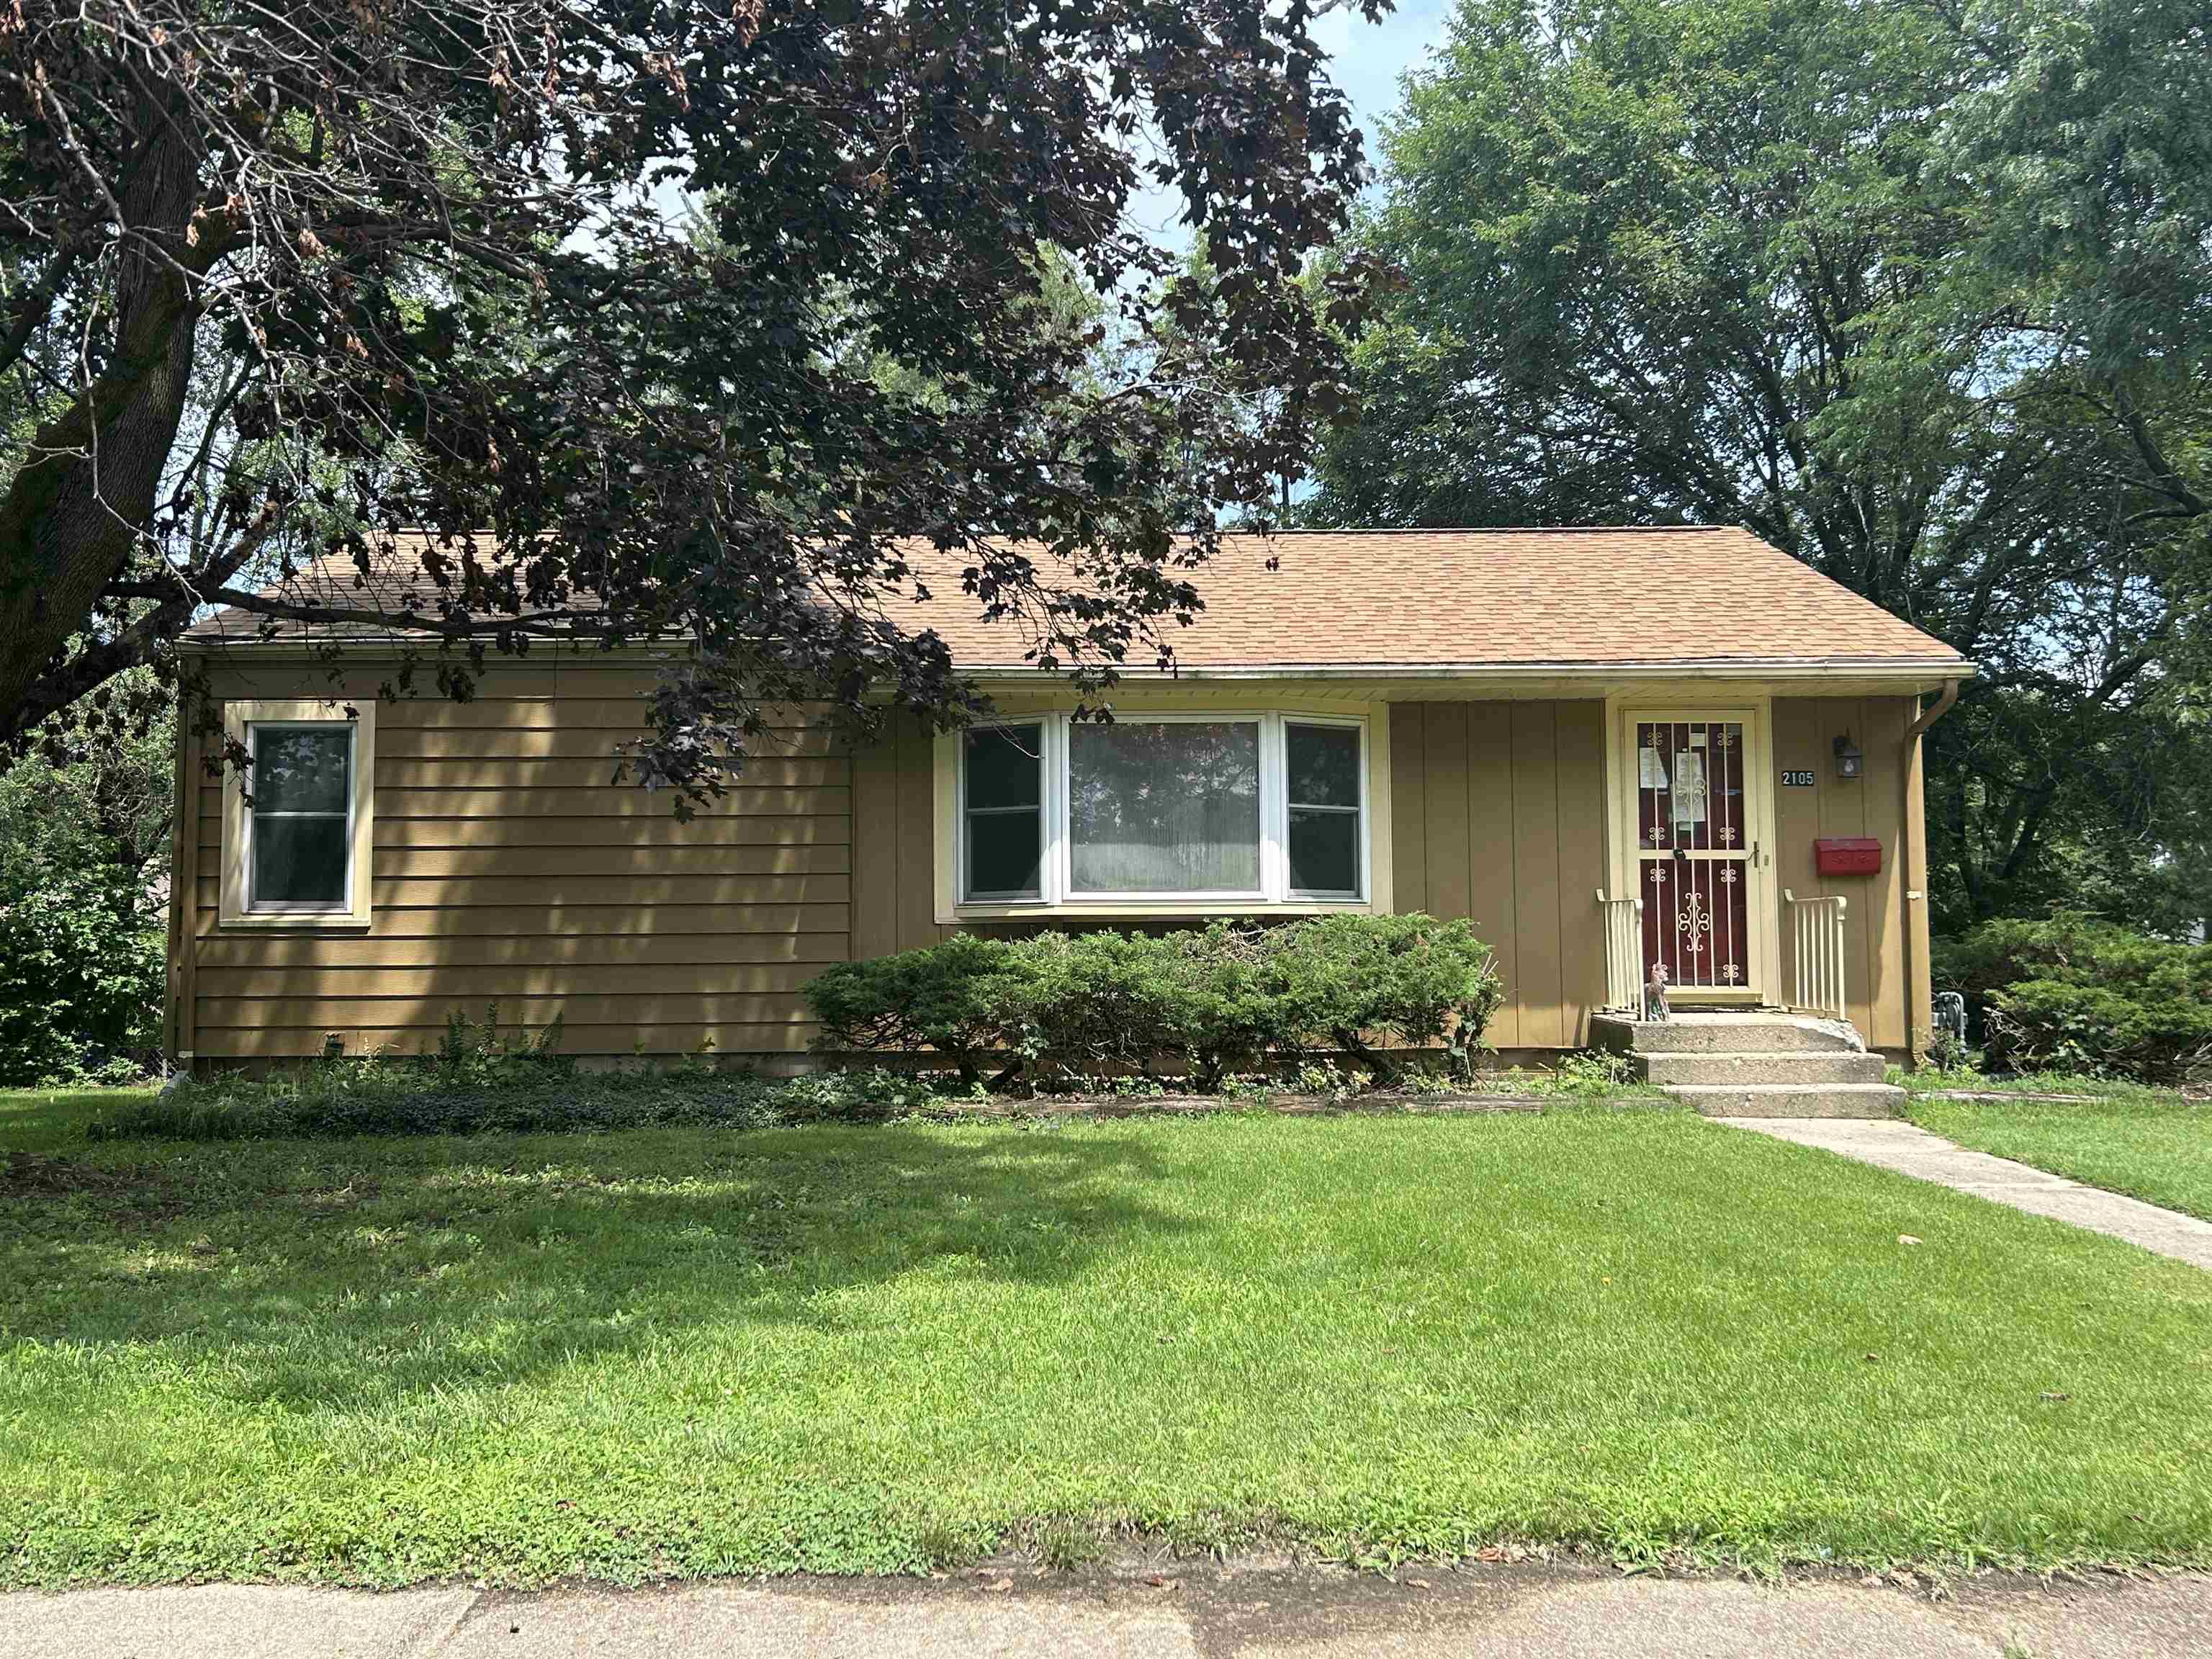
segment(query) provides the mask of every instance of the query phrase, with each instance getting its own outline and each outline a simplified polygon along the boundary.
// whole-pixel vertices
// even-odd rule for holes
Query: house
[[[1802,1006],[1840,1014],[1892,1056],[1925,1047],[1930,1006],[1920,735],[1973,668],[1943,645],[1739,528],[1316,532],[1234,538],[1198,578],[1207,608],[1178,638],[1176,675],[1131,672],[1115,692],[1113,724],[1070,720],[1071,697],[1024,665],[1013,635],[978,623],[954,583],[916,613],[996,699],[995,724],[948,735],[903,723],[879,746],[842,753],[826,727],[791,711],[721,804],[680,823],[665,798],[612,782],[611,744],[639,726],[653,657],[540,652],[489,667],[473,701],[373,701],[392,646],[351,640],[335,684],[319,639],[222,613],[192,629],[228,725],[262,768],[253,800],[204,776],[193,739],[180,743],[179,816],[169,1043],[203,1066],[321,1052],[428,1048],[453,1010],[538,1027],[561,1015],[566,1048],[587,1055],[714,1054],[795,1064],[813,1035],[800,988],[823,963],[920,945],[958,930],[1394,909],[1469,917],[1496,950],[1508,996],[1488,1035],[1508,1054],[1583,1045],[1598,1011],[1630,1006],[1662,966],[1674,1006]],[[325,699],[359,698],[356,722]]]

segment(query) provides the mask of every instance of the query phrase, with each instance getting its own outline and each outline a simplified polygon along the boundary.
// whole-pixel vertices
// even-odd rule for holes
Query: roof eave
[[[1832,657],[1829,658],[1574,659],[1500,663],[1321,663],[1274,662],[1230,665],[1178,665],[1168,669],[1124,666],[1118,672],[1123,680],[1327,680],[1456,681],[1676,679],[1692,680],[1816,680],[1840,676],[1937,684],[1974,678],[1978,665],[1966,659]],[[961,665],[961,672],[977,680],[1030,682],[1059,676],[1028,664]]]
[[[1975,678],[1978,666],[1968,659],[1834,656],[1831,657],[1570,659],[1498,662],[1304,662],[1290,660],[1219,665],[1180,663],[1164,670],[1150,665],[1121,666],[1117,676],[1124,682],[1392,681],[1396,682],[1650,681],[1813,681],[1843,677],[1927,687]],[[325,659],[338,653],[368,658],[408,643],[435,650],[439,642],[431,637],[265,638],[186,634],[179,637],[179,647],[191,654],[222,654],[262,659]],[[580,654],[601,660],[665,659],[683,654],[688,647],[674,641],[635,641],[613,648],[548,640],[533,641],[532,655]],[[1020,663],[956,664],[968,678],[982,683],[1034,684],[1063,678],[1062,672]]]

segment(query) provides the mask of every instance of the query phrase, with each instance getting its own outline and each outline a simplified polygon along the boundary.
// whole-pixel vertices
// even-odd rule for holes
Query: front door
[[[1764,951],[1753,930],[1762,908],[1753,890],[1759,878],[1757,815],[1745,720],[1674,718],[1632,714],[1632,775],[1637,799],[1634,866],[1643,909],[1644,972],[1650,980],[1663,967],[1669,988],[1691,994],[1691,1000],[1759,1000]]]

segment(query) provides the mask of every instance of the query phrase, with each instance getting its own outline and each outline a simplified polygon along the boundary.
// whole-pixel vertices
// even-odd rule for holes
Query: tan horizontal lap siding
[[[617,757],[562,759],[517,757],[427,759],[389,757],[380,742],[374,776],[378,787],[404,791],[593,789],[618,784]],[[750,762],[733,783],[734,793],[845,785],[847,763],[842,757],[761,758]],[[665,809],[668,795],[647,796]]]
[[[379,744],[381,760],[478,762],[491,757],[543,760],[595,760],[617,757],[619,744],[643,735],[635,726],[410,727],[397,732]],[[762,767],[789,760],[831,757],[838,751],[835,735],[827,726],[773,728],[759,736],[744,775],[750,778]],[[503,699],[504,706],[523,711],[517,718],[532,718],[537,711],[529,706]]]
[[[673,1025],[584,1025],[564,1021],[558,1050],[579,1057],[801,1054],[811,1046],[813,1026],[729,1022]],[[304,1058],[319,1053],[322,1034],[301,1028],[264,1024],[247,1029],[203,1030],[198,1054],[224,1062]],[[437,1038],[416,1024],[390,1027],[362,1027],[342,1032],[349,1053],[416,1053],[434,1050]],[[519,1028],[502,1009],[502,1029],[513,1038]],[[476,1006],[471,1014],[480,1022],[485,1010]]]
[[[662,964],[501,963],[466,966],[446,963],[425,969],[366,964],[303,967],[284,964],[234,968],[202,964],[197,977],[203,999],[420,1000],[435,998],[573,999],[580,996],[787,995],[799,991],[819,967],[814,962],[796,960],[774,963],[677,963]]]
[[[631,933],[497,934],[468,932],[450,935],[212,935],[200,940],[197,960],[201,975],[225,969],[262,969],[288,972],[362,969],[386,973],[415,969],[435,970],[499,967],[524,970],[611,968],[628,973],[649,966],[712,969],[716,964],[784,962],[817,964],[846,958],[847,929],[829,931],[729,932]]]
[[[610,842],[608,825],[593,816],[458,817],[448,818],[378,818],[374,836],[378,848],[453,849],[495,854],[508,848],[574,849],[600,856],[611,869],[629,867],[622,860],[651,860],[678,851],[704,858],[721,849],[787,847],[849,847],[850,819],[845,814],[724,814],[685,823],[672,817],[635,818],[623,827],[620,842]],[[218,799],[211,786],[204,793],[198,844],[210,851],[219,848],[222,823]]]
[[[830,727],[802,709],[778,708],[725,796],[679,823],[670,795],[612,781],[620,743],[639,736],[652,672],[629,665],[493,665],[465,704],[424,696],[378,708],[372,925],[364,931],[222,929],[218,915],[224,783],[199,775],[179,904],[189,902],[177,1042],[216,1061],[312,1054],[336,1031],[349,1053],[433,1049],[455,1012],[481,1024],[492,1004],[505,1030],[541,1030],[559,1015],[564,1050],[581,1054],[788,1053],[805,1048],[814,1032],[801,989],[823,964],[848,957],[854,922],[852,765]],[[319,670],[216,669],[222,696],[325,696]],[[373,696],[380,672],[349,668],[339,690],[357,700]]]
[[[759,903],[846,902],[849,896],[849,880],[844,874],[799,876],[583,877],[516,872],[494,876],[417,880],[374,880],[371,892],[377,908],[445,910],[459,907],[510,907],[540,904],[550,908],[609,908],[629,913],[669,906],[740,907]],[[215,878],[203,874],[198,879],[200,904],[211,908],[217,896]]]
[[[1500,1048],[1577,1047],[1587,1042],[1588,1013],[1603,1000],[1602,962],[1595,909],[1595,892],[1604,884],[1604,708],[1601,702],[1533,702],[1397,704],[1390,710],[1395,908],[1470,920],[1495,952],[1506,996],[1486,1035]]]
[[[848,933],[851,926],[849,904],[816,904],[531,906],[389,908],[377,915],[368,937],[439,939],[505,936],[548,939],[583,934],[635,938],[678,934],[728,935],[732,934]],[[246,937],[246,930],[222,930],[211,908],[200,912],[200,938]],[[270,930],[270,938],[312,936],[312,929]],[[332,929],[326,937],[360,937],[359,929],[340,934]]]

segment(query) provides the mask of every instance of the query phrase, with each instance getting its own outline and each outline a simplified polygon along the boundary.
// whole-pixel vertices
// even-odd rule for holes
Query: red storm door
[[[1639,721],[1636,727],[1638,892],[1643,899],[1644,971],[1651,979],[1662,967],[1672,988],[1753,993],[1748,898],[1752,866],[1743,725],[1738,721]]]

